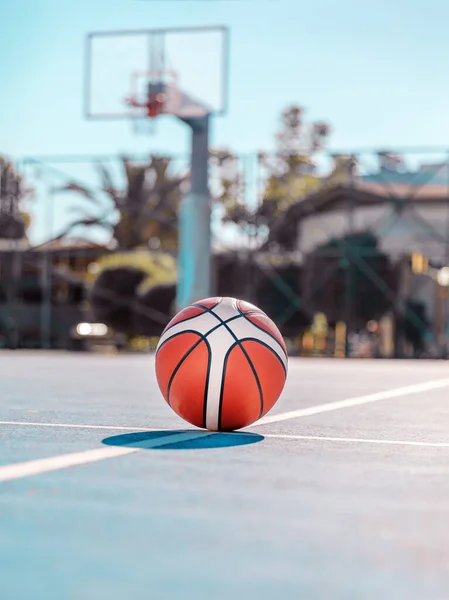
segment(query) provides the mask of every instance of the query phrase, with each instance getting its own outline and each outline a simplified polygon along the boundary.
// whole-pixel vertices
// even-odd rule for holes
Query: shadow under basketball
[[[243,432],[215,433],[200,430],[165,430],[167,431],[147,432],[140,432],[118,435],[109,437],[102,440],[102,444],[113,446],[132,447],[150,450],[181,450],[212,449],[242,446],[258,443],[265,438],[259,434]],[[179,434],[193,434],[198,431],[198,437],[186,441],[170,442],[170,437]],[[160,438],[166,438],[163,444],[152,446]]]

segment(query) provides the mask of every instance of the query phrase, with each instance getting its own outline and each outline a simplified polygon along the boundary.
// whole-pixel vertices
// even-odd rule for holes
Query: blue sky
[[[363,147],[449,146],[448,98],[449,94],[449,38],[447,31],[449,4],[444,0],[382,0],[359,2],[352,0],[318,0],[304,4],[298,0],[161,0],[157,1],[139,0],[12,0],[2,3],[0,30],[3,51],[0,55],[1,90],[0,99],[0,152],[17,159],[24,156],[158,151],[179,154],[188,152],[189,133],[186,127],[168,118],[160,120],[155,136],[135,136],[127,122],[93,122],[84,120],[82,106],[83,52],[86,33],[97,30],[167,27],[223,24],[229,26],[231,36],[229,113],[213,122],[212,142],[243,153],[271,148],[279,112],[289,103],[299,103],[308,109],[308,118],[327,120],[332,126],[331,149],[351,149]]]

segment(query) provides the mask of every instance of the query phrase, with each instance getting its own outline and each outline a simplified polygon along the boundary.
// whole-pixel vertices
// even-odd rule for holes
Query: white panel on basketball
[[[235,342],[234,338],[224,325],[209,335],[208,339],[212,349],[211,355],[210,372],[207,394],[206,419],[206,428],[210,430],[218,430],[219,415],[221,388],[223,379],[224,359],[230,348]]]
[[[227,325],[232,331],[239,341],[248,338],[256,338],[270,347],[279,357],[287,370],[287,360],[284,349],[275,338],[253,323],[248,319],[242,317],[231,322]],[[213,312],[221,318],[225,320],[235,315],[240,314],[237,304],[237,300],[233,298],[222,298],[217,306],[213,308]],[[260,311],[256,306],[247,303],[247,305],[254,308],[254,311]]]
[[[235,300],[231,298],[220,298],[216,306],[211,309],[217,316],[224,320],[231,317],[239,313],[235,304]]]
[[[231,346],[235,343],[235,339],[227,328],[231,326],[235,321],[243,320],[243,317],[227,323],[227,327],[222,325],[207,336],[209,342],[212,350],[211,357],[207,395],[206,416],[206,427],[210,430],[218,430],[221,389],[223,378],[224,359]],[[219,303],[212,310],[214,314],[206,313],[213,320],[207,322],[212,324],[207,331],[220,324],[220,319],[225,321],[240,314],[231,298],[220,298]],[[195,317],[193,328],[196,328],[197,319]]]
[[[255,338],[260,340],[272,349],[279,357],[287,370],[287,360],[282,346],[271,336],[260,329],[242,316],[224,325],[212,333],[208,337],[212,349],[212,357],[208,390],[207,395],[206,420],[206,427],[211,430],[218,430],[220,401],[224,364],[224,360],[231,346],[235,344],[236,338],[240,341],[249,338]],[[235,299],[225,298],[212,310],[216,315],[225,320],[239,314]]]
[[[161,337],[158,344],[158,348],[168,339],[181,332],[191,330],[204,335],[219,324],[218,320],[211,314],[207,312],[204,312],[195,317],[187,319],[188,320],[177,323],[168,329]]]
[[[255,338],[271,348],[282,361],[287,370],[287,359],[284,351],[282,347],[276,339],[255,325],[247,319],[241,318],[231,322],[228,325],[234,334],[240,341],[249,338]]]

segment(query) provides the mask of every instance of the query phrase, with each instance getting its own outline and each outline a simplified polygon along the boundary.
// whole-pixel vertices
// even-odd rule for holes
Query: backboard
[[[141,119],[149,115],[147,104],[149,94],[162,100],[160,112],[187,119],[205,115],[222,115],[227,111],[228,63],[228,31],[225,26],[210,27],[180,28],[101,32],[88,34],[86,42],[86,59],[84,105],[86,117],[92,119]]]

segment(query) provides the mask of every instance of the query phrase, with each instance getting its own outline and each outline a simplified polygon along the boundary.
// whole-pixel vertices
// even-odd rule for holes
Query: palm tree
[[[75,220],[57,238],[66,237],[76,226],[92,227],[99,226],[109,230],[118,250],[130,250],[144,246],[173,253],[176,252],[178,242],[177,219],[178,208],[188,180],[188,174],[175,175],[169,174],[170,158],[151,156],[147,163],[139,164],[130,162],[126,157],[122,157],[121,161],[125,178],[125,186],[121,187],[115,183],[109,170],[102,165],[98,166],[101,179],[101,190],[111,199],[111,206],[100,215],[93,215]],[[93,203],[98,203],[98,194],[87,187],[74,182],[68,182],[59,191],[73,191],[82,195]],[[115,224],[110,221],[115,212],[119,216]]]
[[[94,210],[90,215],[76,219],[63,231],[45,244],[60,240],[70,235],[73,229],[80,226],[87,228],[101,227],[110,232],[115,248],[114,256],[108,253],[98,261],[99,270],[96,275],[78,280],[86,291],[93,317],[104,322],[115,330],[131,335],[160,331],[170,319],[171,303],[175,292],[176,262],[173,256],[177,252],[178,239],[177,218],[178,208],[187,185],[188,174],[174,175],[170,173],[170,159],[151,155],[149,160],[141,164],[132,162],[125,157],[120,158],[125,182],[121,185],[116,183],[110,171],[103,164],[98,167],[101,183],[100,191],[72,180],[57,188],[53,192],[74,192],[85,198]],[[110,199],[109,206],[98,215],[98,209],[103,203],[101,198],[104,194]],[[68,276],[54,272],[59,278]]]
[[[322,178],[316,173],[315,154],[321,150],[329,135],[330,129],[325,122],[304,123],[304,109],[295,105],[288,107],[281,113],[279,129],[275,136],[276,150],[273,156],[261,151],[258,156],[259,167],[266,175],[261,202],[252,208],[245,205],[243,199],[245,187],[238,159],[232,152],[218,151],[214,157],[219,173],[222,190],[221,201],[224,213],[223,222],[233,223],[248,231],[251,230],[264,241],[267,248],[272,242],[271,233],[272,229],[294,203],[316,190],[322,185]]]

